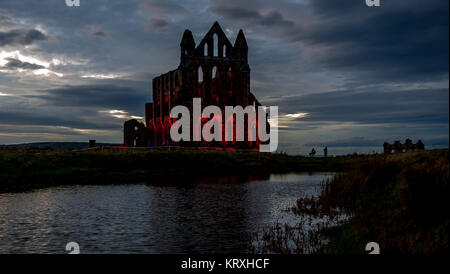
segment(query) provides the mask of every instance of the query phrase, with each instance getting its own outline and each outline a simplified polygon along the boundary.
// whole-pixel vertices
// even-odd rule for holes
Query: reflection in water
[[[44,189],[27,193],[9,194],[0,194],[0,253],[63,253],[67,242],[74,241],[80,244],[81,253],[238,253],[246,252],[250,243],[250,234],[277,221],[293,223],[296,218],[284,210],[293,206],[297,198],[304,195],[316,195],[320,181],[331,175],[326,173],[313,174],[290,174],[253,177],[228,177],[195,179],[169,183],[153,182],[146,184],[99,186],[73,186]]]

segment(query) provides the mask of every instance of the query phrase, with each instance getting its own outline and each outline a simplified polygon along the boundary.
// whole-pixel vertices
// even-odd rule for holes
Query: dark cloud
[[[109,36],[102,30],[103,26],[100,24],[93,24],[88,26],[90,35],[94,37],[101,38],[106,38]]]
[[[151,0],[149,1],[141,1],[140,7],[147,12],[150,16],[148,26],[152,29],[162,33],[169,31],[172,21],[176,21],[189,15],[189,11],[182,6],[175,2],[171,1],[161,1]]]
[[[91,119],[81,119],[82,115],[78,114],[70,118],[63,117],[60,113],[51,110],[47,110],[47,113],[32,112],[21,110],[16,110],[14,111],[0,111],[0,124],[16,125],[41,126],[70,127],[80,129],[98,129],[102,130],[107,129],[117,129],[121,127],[121,123],[111,123],[111,121],[96,121],[95,118]],[[91,114],[94,118],[97,113],[93,111],[85,110],[85,115]],[[12,127],[10,131],[18,131]]]
[[[2,67],[0,67],[0,69],[17,70],[15,69],[34,70],[43,69],[46,67],[36,64],[27,62],[23,62],[17,59],[13,58],[6,58],[6,59],[8,62]]]
[[[296,24],[294,22],[286,19],[283,16],[279,11],[273,10],[265,14],[258,11],[246,8],[239,6],[231,6],[222,2],[219,4],[213,5],[211,8],[212,11],[229,20],[240,20],[245,21],[247,25],[252,26],[258,25],[265,27],[292,27]]]
[[[211,9],[212,9],[212,11],[226,18],[226,19],[247,20],[257,20],[262,18],[262,17],[257,11],[239,7],[235,6],[234,6],[216,5],[218,6],[213,5]]]
[[[93,35],[91,36],[102,38],[106,38],[108,37],[106,33],[102,31],[96,31],[90,34]]]
[[[257,27],[259,32],[273,38],[278,38],[290,43],[301,43],[305,50],[314,52],[312,57],[317,62],[337,71],[348,73],[354,73],[354,80],[360,83],[370,81],[382,82],[431,81],[448,77],[449,63],[441,61],[449,59],[449,20],[449,1],[430,1],[411,0],[406,4],[397,1],[383,1],[381,8],[370,8],[366,6],[365,1],[345,0],[339,1],[319,0],[311,1],[307,4],[296,4],[298,9],[309,11],[308,18],[292,18],[288,19],[285,15],[288,7],[294,8],[292,3],[286,3],[282,1],[276,5],[272,3],[264,5],[262,1],[252,1],[254,6],[235,1],[214,0],[212,5],[211,10],[225,19],[241,22],[244,26]],[[278,27],[278,32],[268,32],[266,27]]]
[[[361,1],[349,0],[331,1],[325,0],[315,0],[310,2],[310,6],[311,6],[315,13],[326,18],[338,16],[342,16],[351,12],[363,12],[368,9],[365,3],[365,0]],[[373,7],[371,12],[376,11]],[[387,3],[382,3],[385,4]]]
[[[346,122],[351,122],[363,124],[415,124],[432,123],[445,125],[449,123],[449,109],[448,105],[449,97],[449,89],[429,89],[411,90],[381,91],[374,89],[369,89],[362,91],[338,91],[300,96],[286,98],[271,104],[279,104],[279,113],[292,113],[305,112],[310,114],[306,117],[301,119],[303,121],[318,122],[323,121],[339,123]]]
[[[37,41],[47,40],[47,37],[41,32],[37,30],[31,29],[33,30],[13,30],[6,32],[0,32],[0,47],[9,45],[13,46],[17,45],[26,46],[24,45],[29,45]]]
[[[165,19],[151,18],[149,21],[149,25],[154,29],[160,32],[166,32],[170,29],[169,28],[170,23],[166,20]]]
[[[329,48],[319,61],[335,69],[343,69],[349,71],[357,71],[366,73],[363,80],[372,78],[384,81],[429,81],[437,78],[448,77],[448,62],[442,62],[449,59],[449,36],[443,34],[449,32],[448,11],[449,1],[427,1],[427,7],[417,1],[413,1],[406,6],[386,1],[381,8],[367,8],[362,1],[326,1],[320,0],[311,2],[314,11],[322,20],[312,27],[305,29],[291,39],[306,42],[313,46],[324,46]]]
[[[0,27],[7,28],[7,27],[11,27],[15,25],[14,21],[8,16],[1,14],[0,15]]]
[[[145,9],[151,13],[155,15],[167,16],[168,15],[184,15],[189,13],[184,7],[173,1],[163,0],[165,1],[148,0],[150,1],[141,1],[140,7]]]
[[[30,95],[29,98],[39,99],[45,101],[47,104],[62,107],[66,107],[95,108],[96,110],[107,109],[113,109],[129,111],[133,113],[142,113],[145,102],[149,101],[150,97],[149,92],[143,89],[106,84],[108,85],[90,85],[70,86],[40,91],[38,95]]]
[[[291,27],[295,25],[294,22],[284,19],[284,18],[280,12],[276,11],[271,11],[266,15],[261,17],[260,21],[261,25],[266,26],[272,26]]]

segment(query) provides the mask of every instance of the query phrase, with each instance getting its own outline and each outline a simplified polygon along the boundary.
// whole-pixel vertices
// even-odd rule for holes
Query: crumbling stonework
[[[396,153],[408,152],[409,151],[423,150],[425,149],[424,145],[420,139],[416,144],[413,144],[411,140],[410,139],[406,139],[405,144],[401,144],[401,142],[397,140],[392,144],[385,142],[383,146],[385,154]]]
[[[224,107],[240,105],[244,108],[249,105],[260,106],[254,95],[250,91],[250,68],[248,62],[248,48],[244,32],[240,30],[233,46],[219,25],[216,21],[197,46],[191,31],[185,30],[180,45],[180,64],[178,68],[154,78],[152,83],[153,91],[153,102],[145,104],[145,133],[139,131],[144,129],[140,127],[138,133],[127,128],[137,123],[130,121],[126,122],[124,132],[125,146],[134,146],[137,137],[138,142],[145,146],[164,146],[173,145],[196,146],[219,146],[223,147],[256,148],[260,144],[256,141],[252,142],[246,141],[240,143],[234,142],[181,142],[174,144],[170,137],[170,129],[174,119],[170,118],[170,111],[174,106],[181,105],[186,106],[192,115],[192,98],[201,98],[202,106],[211,105],[219,106],[224,114]],[[248,129],[246,124],[245,131],[245,137]],[[191,127],[191,138],[193,132]]]
[[[148,131],[144,123],[138,121],[134,119],[125,122],[124,127],[124,146],[131,147],[142,147],[147,146],[148,142]]]

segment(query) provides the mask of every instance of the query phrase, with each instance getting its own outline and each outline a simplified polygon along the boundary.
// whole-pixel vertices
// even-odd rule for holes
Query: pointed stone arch
[[[224,32],[220,26],[216,21],[211,28],[205,35],[201,41],[196,49],[197,56],[210,57],[217,57],[221,58],[226,57],[230,57],[232,53],[233,46]]]
[[[217,76],[218,71],[217,66],[214,66],[212,70],[211,77],[213,79],[217,77],[218,75]]]
[[[219,55],[219,44],[220,42],[219,37],[217,33],[214,33],[212,36],[213,51],[213,55],[214,57],[218,57]]]
[[[203,74],[203,70],[202,66],[199,66],[198,70],[198,74],[197,81],[198,83],[202,83],[204,79]]]
[[[223,44],[222,51],[222,56],[223,58],[227,57],[227,45],[225,44]]]

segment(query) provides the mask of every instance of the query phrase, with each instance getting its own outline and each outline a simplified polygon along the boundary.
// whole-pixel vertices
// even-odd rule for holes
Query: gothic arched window
[[[219,35],[215,34],[213,36],[213,45],[214,49],[213,53],[214,55],[212,56],[217,57],[218,57],[218,53],[219,41],[218,36]]]
[[[201,65],[198,69],[198,83],[202,83],[203,81],[203,71]]]
[[[212,72],[212,79],[216,78],[217,76],[217,68],[218,67],[214,66]]]

